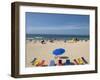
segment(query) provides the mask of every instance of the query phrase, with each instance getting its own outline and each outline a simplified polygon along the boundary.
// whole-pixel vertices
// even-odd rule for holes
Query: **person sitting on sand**
[[[42,44],[46,44],[44,40],[41,41]]]
[[[49,41],[52,43],[55,41],[51,40]]]

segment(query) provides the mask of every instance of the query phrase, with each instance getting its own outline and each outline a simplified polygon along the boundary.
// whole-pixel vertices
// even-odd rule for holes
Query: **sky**
[[[44,13],[40,13],[26,12],[25,16],[26,20],[25,18],[26,23],[25,21],[26,25],[25,23],[26,27],[26,34],[53,34],[60,35],[58,34],[63,35],[89,35],[89,15],[83,15],[67,14],[58,14]]]

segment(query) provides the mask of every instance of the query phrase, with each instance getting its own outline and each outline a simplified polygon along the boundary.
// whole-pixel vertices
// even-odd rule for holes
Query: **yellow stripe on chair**
[[[42,60],[38,59],[34,62],[34,66],[38,65],[41,61]]]
[[[83,64],[84,63],[82,59],[80,58],[78,58],[78,62],[79,64]]]

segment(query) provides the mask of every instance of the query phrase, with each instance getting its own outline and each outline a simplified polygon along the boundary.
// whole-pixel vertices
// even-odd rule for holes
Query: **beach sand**
[[[50,60],[54,60],[56,58],[54,58],[55,56],[53,54],[53,50],[57,49],[58,48],[63,48],[65,49],[65,53],[60,56],[68,56],[71,61],[73,62],[73,59],[78,59],[76,58],[84,57],[87,61],[89,64],[89,52],[90,54],[89,49],[89,40],[85,41],[86,40],[81,41],[83,40],[80,40],[76,42],[68,42],[70,41],[64,42],[64,40],[59,40],[61,41],[54,40],[54,42],[52,43],[49,41],[44,41],[46,42],[45,44],[41,44],[41,43],[38,39],[37,41],[35,40],[31,40],[33,41],[26,40],[26,60],[25,58],[26,62],[25,63],[26,67],[31,67],[33,66],[31,62],[34,58],[37,58],[42,60],[46,60],[45,64],[48,65],[50,61]]]

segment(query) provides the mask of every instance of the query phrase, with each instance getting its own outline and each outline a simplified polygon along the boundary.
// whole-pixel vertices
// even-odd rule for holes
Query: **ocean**
[[[56,35],[46,34],[26,34],[26,38],[28,41],[28,39],[41,40],[55,40],[53,39],[58,40],[71,40],[72,38],[76,38],[80,40],[89,40],[89,35],[58,35],[54,34]]]

